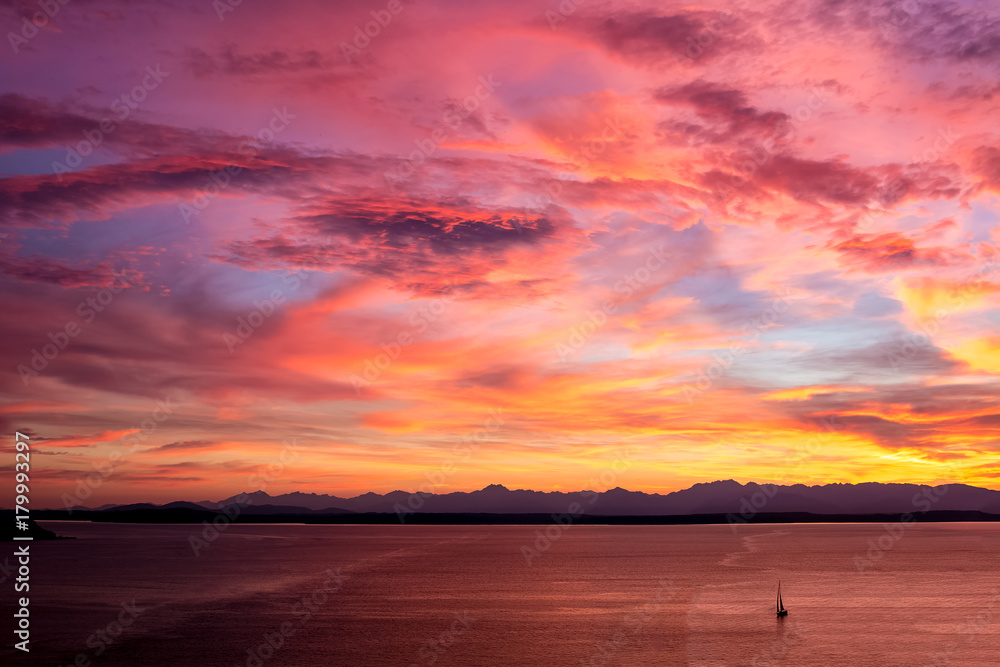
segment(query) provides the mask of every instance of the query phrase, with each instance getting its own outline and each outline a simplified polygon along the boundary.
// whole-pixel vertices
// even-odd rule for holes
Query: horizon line
[[[955,485],[984,490],[1000,492],[1000,489],[973,485],[962,481],[950,482],[943,482],[935,484],[912,482],[830,482],[818,484],[808,484],[804,482],[785,483],[748,481],[740,482],[731,478],[714,480],[709,482],[696,482],[689,486],[665,492],[633,490],[618,486],[598,491],[594,489],[564,490],[557,489],[547,490],[540,490],[525,488],[512,489],[502,484],[493,483],[477,489],[445,491],[429,491],[396,489],[382,493],[374,491],[367,491],[351,496],[339,496],[334,492],[286,491],[273,495],[263,488],[252,491],[240,491],[218,500],[174,500],[160,503],[164,505],[176,502],[203,503],[217,503],[242,495],[264,494],[271,498],[295,494],[311,496],[324,496],[345,500],[353,500],[370,494],[384,497],[394,494],[433,496],[442,496],[458,493],[476,493],[499,487],[508,492],[555,493],[569,494],[592,493],[602,494],[618,490],[629,493],[638,493],[650,496],[665,496],[692,489],[697,486],[731,482],[741,487],[755,486],[759,487],[776,486],[785,488],[799,486],[810,488],[819,488],[833,486],[857,486],[875,484],[883,486],[898,485],[906,485],[932,488]],[[115,503],[109,502],[97,506],[115,505],[120,506],[139,504],[158,504],[148,500],[142,501]],[[73,507],[87,507],[82,503]],[[64,507],[56,509],[68,509]]]

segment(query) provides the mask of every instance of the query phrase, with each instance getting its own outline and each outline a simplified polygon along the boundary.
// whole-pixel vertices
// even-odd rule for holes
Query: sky
[[[538,490],[626,489],[663,493],[718,479],[780,483],[959,482],[1000,489],[1000,131],[1000,7],[990,2],[668,2],[380,0],[325,2],[72,0],[45,15],[37,1],[0,1],[4,38],[0,114],[1,432],[30,438],[32,501],[41,506],[219,499],[244,491],[332,493],[475,490],[493,483]]]

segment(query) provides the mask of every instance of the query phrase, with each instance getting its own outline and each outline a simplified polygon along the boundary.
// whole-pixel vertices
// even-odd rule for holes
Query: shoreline
[[[341,525],[546,525],[555,523],[555,516],[565,520],[567,516],[548,513],[416,513],[406,515],[403,522],[396,513],[320,514],[251,514],[245,511],[229,520],[236,524]],[[651,515],[578,515],[571,518],[572,525],[727,525],[735,526],[752,524],[773,525],[796,524],[873,524],[897,522],[908,513],[852,514],[816,514],[803,512],[759,513],[746,520],[735,514]],[[71,514],[63,510],[38,510],[34,515],[38,521],[149,524],[200,524],[226,514],[209,510],[144,509],[124,511],[76,511]],[[918,523],[1000,523],[1000,515],[976,511],[938,510],[911,517]]]

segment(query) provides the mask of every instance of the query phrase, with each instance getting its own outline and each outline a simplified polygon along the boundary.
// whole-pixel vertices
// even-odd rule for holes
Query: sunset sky
[[[34,2],[1,2],[3,83],[0,89],[0,296],[3,306],[0,426],[32,437],[32,503],[61,508],[65,493],[84,504],[217,499],[258,488],[353,495],[432,486],[439,493],[487,486],[572,491],[591,487],[619,455],[630,459],[612,485],[661,494],[718,478],[765,482],[958,481],[1000,489],[1000,68],[1000,7],[990,2],[721,2],[715,3],[402,0],[262,2],[73,0],[48,19]]]

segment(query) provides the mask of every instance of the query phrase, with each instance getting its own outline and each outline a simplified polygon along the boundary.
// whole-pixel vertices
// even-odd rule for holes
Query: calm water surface
[[[537,526],[484,527],[232,525],[196,557],[188,541],[202,526],[42,522],[74,541],[32,543],[31,583],[32,654],[9,650],[10,639],[0,653],[2,664],[49,665],[209,666],[454,665],[881,665],[1000,665],[1000,524],[922,524],[910,527],[894,542],[881,525],[744,525],[734,534],[729,526],[570,526],[528,563],[522,547],[535,547]],[[861,573],[857,564],[880,538],[887,550]],[[777,620],[772,607],[779,577],[789,617]],[[12,593],[2,595],[4,618],[10,619]]]

